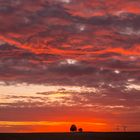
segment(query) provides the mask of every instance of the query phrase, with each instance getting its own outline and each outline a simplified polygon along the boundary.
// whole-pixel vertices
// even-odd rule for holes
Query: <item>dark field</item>
[[[140,140],[140,133],[138,132],[124,132],[126,133],[120,132],[110,132],[106,133],[96,132],[85,132],[81,133],[77,132],[78,133],[11,133],[13,134],[7,133],[1,133],[0,136],[0,140]]]

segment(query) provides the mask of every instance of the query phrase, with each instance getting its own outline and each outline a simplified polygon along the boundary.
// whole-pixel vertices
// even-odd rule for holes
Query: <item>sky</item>
[[[140,25],[140,0],[0,0],[0,132],[55,132],[69,131],[71,124],[76,124],[78,128],[81,127],[86,131],[122,131],[125,125],[128,131],[140,131]]]

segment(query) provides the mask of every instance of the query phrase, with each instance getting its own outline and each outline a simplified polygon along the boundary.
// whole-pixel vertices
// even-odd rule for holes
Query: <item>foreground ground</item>
[[[0,136],[0,140],[140,140],[140,133],[138,132],[124,132],[126,133],[120,132],[113,132],[103,133],[97,132],[99,133],[91,132],[85,132],[81,133],[77,132],[78,133],[11,133],[1,133]]]

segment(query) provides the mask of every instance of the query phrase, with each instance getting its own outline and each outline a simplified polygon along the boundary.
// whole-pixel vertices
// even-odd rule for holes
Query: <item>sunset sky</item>
[[[127,126],[127,131],[140,131],[140,0],[0,0],[0,132],[40,132],[69,131],[70,124],[75,124],[79,127],[81,127],[86,131],[123,131],[123,126]]]

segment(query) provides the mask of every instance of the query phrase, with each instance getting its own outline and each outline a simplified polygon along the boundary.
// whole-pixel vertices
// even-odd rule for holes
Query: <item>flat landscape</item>
[[[140,133],[138,132],[105,132],[107,133],[99,132],[86,132],[78,133],[80,132],[76,132],[74,133],[1,133],[0,136],[0,140],[140,140]]]

